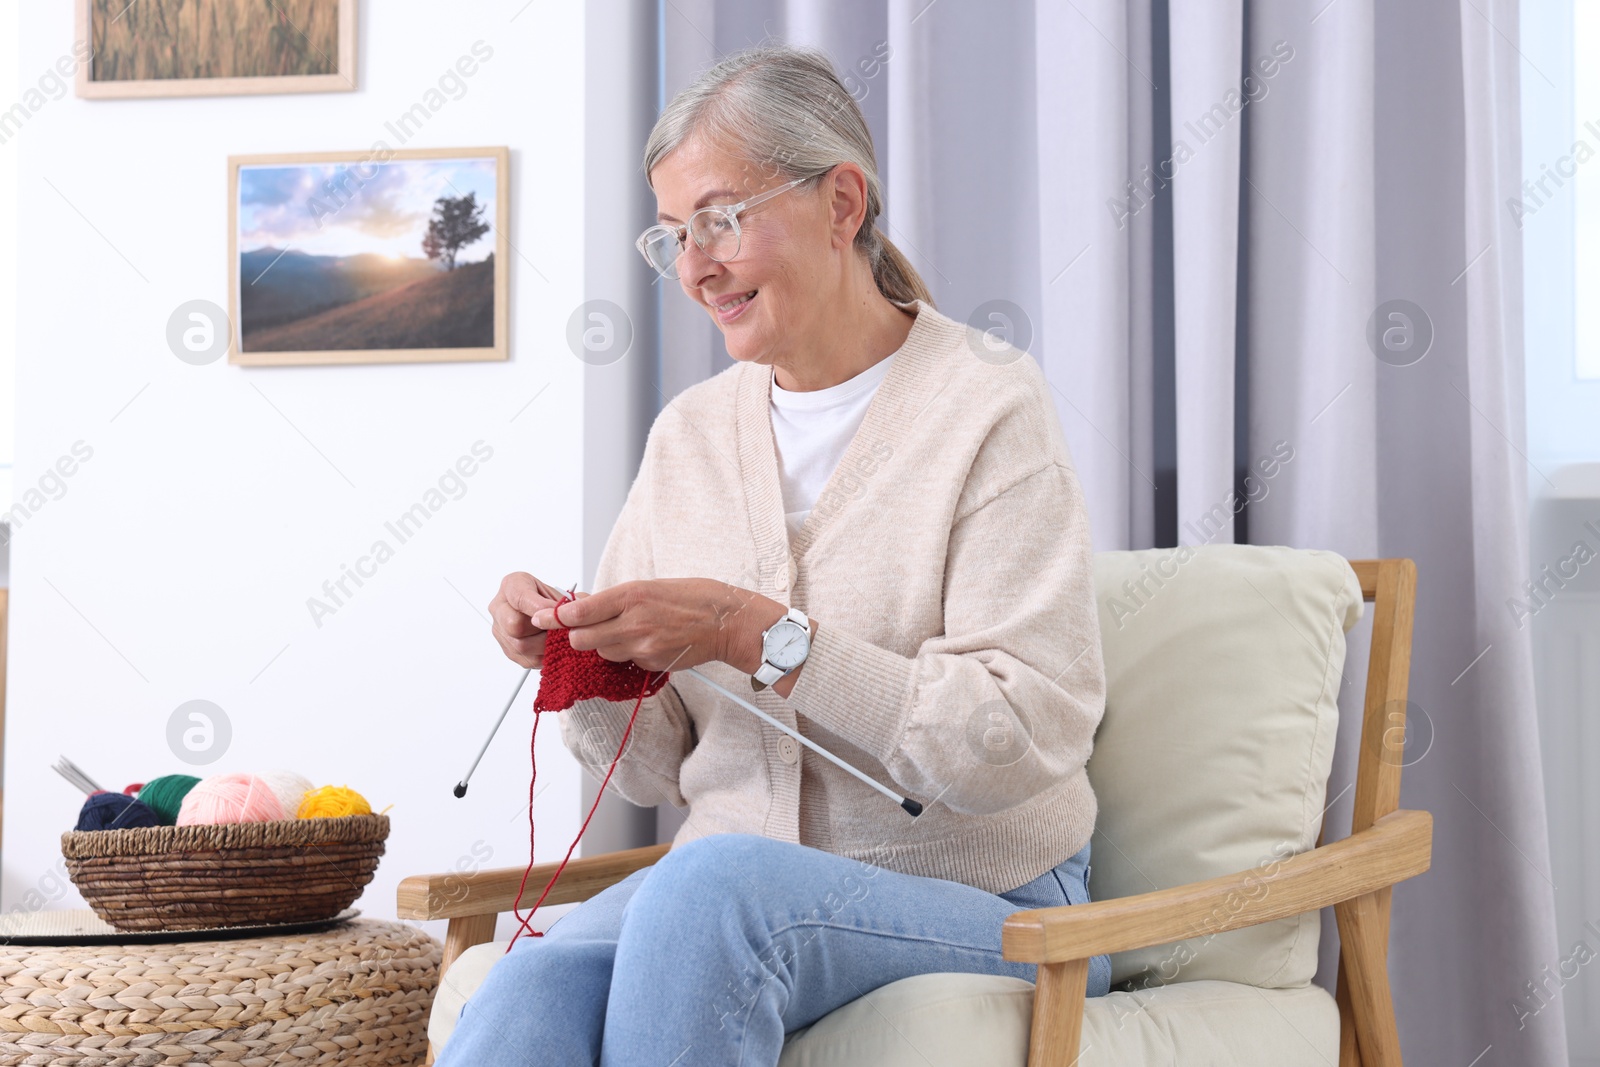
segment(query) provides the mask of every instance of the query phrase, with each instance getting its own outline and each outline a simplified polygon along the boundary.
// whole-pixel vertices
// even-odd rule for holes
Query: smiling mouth
[[[752,290],[728,300],[714,305],[714,309],[719,312],[728,312],[746,303],[756,295],[757,290]]]
[[[758,290],[752,290],[731,298],[725,299],[718,303],[709,305],[719,326],[724,325],[731,325],[741,320],[747,313],[747,308],[757,294]]]

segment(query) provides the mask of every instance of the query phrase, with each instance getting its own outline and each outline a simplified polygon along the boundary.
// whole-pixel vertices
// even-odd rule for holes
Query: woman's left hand
[[[568,641],[573,649],[597,651],[604,659],[615,662],[630,661],[650,672],[680,670],[723,659],[731,653],[741,660],[748,633],[771,624],[771,619],[757,619],[770,613],[775,620],[786,608],[758,593],[715,580],[694,578],[638,580],[621,583],[560,606],[558,621],[555,609],[544,609],[533,616],[534,625],[547,629],[568,627]]]

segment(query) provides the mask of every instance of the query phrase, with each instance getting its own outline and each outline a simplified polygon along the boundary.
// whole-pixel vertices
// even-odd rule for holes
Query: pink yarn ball
[[[281,803],[268,783],[255,775],[235,773],[216,775],[203,779],[191,789],[182,802],[176,822],[177,826],[273,821],[285,818]]]

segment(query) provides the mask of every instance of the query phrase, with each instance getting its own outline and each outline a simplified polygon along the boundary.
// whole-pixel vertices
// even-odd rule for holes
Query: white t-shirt
[[[796,392],[782,389],[773,378],[770,409],[779,462],[780,481],[790,540],[797,535],[856,432],[877,389],[887,373],[894,357],[893,353],[859,374],[837,385],[819,390]]]

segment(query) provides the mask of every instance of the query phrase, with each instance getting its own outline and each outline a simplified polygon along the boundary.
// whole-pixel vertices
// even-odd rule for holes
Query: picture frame
[[[356,89],[358,0],[136,0],[76,0],[76,35],[90,57],[78,66],[75,84],[77,97],[89,99],[170,97],[352,91]],[[191,69],[250,70],[250,74],[180,74],[166,69],[174,63],[188,63]],[[159,49],[164,38],[179,47]],[[293,73],[270,73],[275,68]]]
[[[244,155],[228,157],[229,363],[247,366],[492,361],[509,359],[509,147],[391,149],[380,142],[368,151]]]

